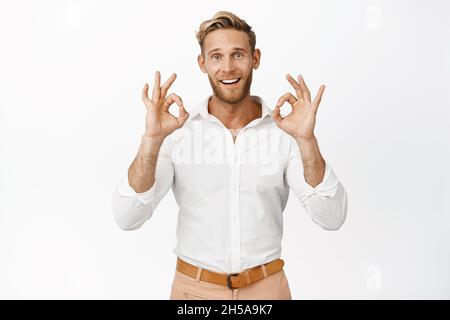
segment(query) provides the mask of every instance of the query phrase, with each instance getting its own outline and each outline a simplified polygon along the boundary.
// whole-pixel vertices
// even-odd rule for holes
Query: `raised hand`
[[[274,109],[272,116],[278,127],[296,139],[302,139],[306,140],[314,138],[314,130],[317,111],[319,105],[326,85],[321,85],[315,98],[312,103],[310,92],[302,76],[298,75],[298,82],[288,74],[285,76],[296,92],[296,97],[289,92],[280,97],[277,104]],[[287,101],[292,107],[292,111],[287,116],[283,117],[280,114],[280,107]]]
[[[168,90],[176,78],[176,73],[172,74],[162,86],[160,86],[161,75],[159,71],[156,70],[153,90],[151,100],[148,96],[148,92],[149,86],[146,82],[142,90],[142,99],[147,109],[145,136],[151,138],[163,139],[177,129],[182,127],[189,116],[189,114],[185,109],[181,98],[174,93],[172,93],[166,97]],[[169,112],[169,108],[175,101],[179,107],[179,115],[177,118]]]

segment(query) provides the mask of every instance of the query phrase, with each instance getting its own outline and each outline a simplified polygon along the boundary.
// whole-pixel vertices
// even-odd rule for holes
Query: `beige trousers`
[[[197,280],[181,273],[176,271],[173,281],[170,300],[259,300],[291,300],[291,294],[287,279],[283,269],[263,279],[244,288],[231,290],[224,286]]]

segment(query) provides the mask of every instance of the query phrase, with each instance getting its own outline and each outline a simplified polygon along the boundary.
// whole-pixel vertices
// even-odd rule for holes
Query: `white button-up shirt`
[[[125,230],[134,230],[140,227],[151,217],[162,198],[172,189],[179,208],[176,246],[173,252],[180,258],[194,265],[213,271],[224,273],[234,273],[269,262],[281,257],[281,243],[283,231],[283,212],[291,189],[315,223],[327,230],[336,230],[344,223],[347,210],[347,196],[345,190],[327,162],[323,181],[314,188],[305,181],[300,153],[296,141],[277,126],[271,117],[271,111],[260,97],[251,97],[262,105],[262,116],[252,121],[239,131],[234,142],[231,133],[220,120],[207,112],[210,96],[190,112],[190,116],[182,128],[176,130],[165,139],[159,152],[153,186],[147,192],[137,193],[129,186],[127,170],[113,194],[113,212],[118,225]]]

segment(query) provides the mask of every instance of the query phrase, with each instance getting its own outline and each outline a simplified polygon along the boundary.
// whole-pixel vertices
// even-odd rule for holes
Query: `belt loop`
[[[265,265],[261,265],[261,267],[263,274],[264,278],[267,278],[268,274],[267,276],[267,271]]]
[[[201,275],[203,268],[199,267],[198,266],[197,272],[196,281],[199,282],[201,277]]]

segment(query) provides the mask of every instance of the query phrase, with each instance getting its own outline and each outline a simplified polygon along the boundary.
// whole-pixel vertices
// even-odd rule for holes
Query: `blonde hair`
[[[253,28],[247,24],[246,21],[240,18],[234,14],[230,12],[226,11],[219,11],[212,18],[201,23],[198,32],[196,32],[196,37],[199,43],[201,50],[202,55],[204,55],[204,42],[207,34],[215,30],[220,29],[232,29],[245,32],[248,36],[252,55],[255,50],[256,42],[256,37],[255,33],[251,29]]]

